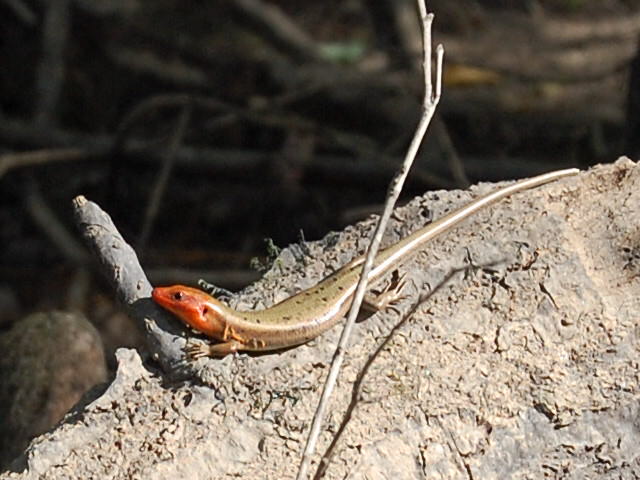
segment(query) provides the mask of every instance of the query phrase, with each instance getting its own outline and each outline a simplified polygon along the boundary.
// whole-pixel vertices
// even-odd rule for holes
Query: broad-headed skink
[[[177,316],[183,323],[219,342],[209,345],[196,344],[187,347],[187,352],[192,359],[204,356],[218,357],[238,351],[263,351],[280,349],[304,343],[328,330],[342,318],[350,306],[364,261],[364,256],[359,256],[312,287],[298,293],[268,308],[257,311],[237,311],[198,289],[179,285],[154,288],[152,294],[154,301]],[[370,284],[375,284],[387,273],[395,269],[423,247],[431,239],[449,230],[474,213],[510,195],[565,177],[577,174],[578,169],[565,169],[522,180],[483,196],[433,222],[378,253],[368,279]],[[383,290],[365,301],[370,309],[390,308],[401,296],[400,292],[404,282],[397,277]]]

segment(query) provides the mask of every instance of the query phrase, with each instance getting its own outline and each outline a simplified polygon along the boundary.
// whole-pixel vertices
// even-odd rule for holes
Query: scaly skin
[[[236,311],[202,291],[181,285],[155,288],[152,293],[153,300],[174,314],[187,325],[220,342],[203,349],[201,346],[189,347],[190,357],[209,356],[217,357],[238,351],[263,351],[279,349],[304,343],[328,330],[342,318],[350,306],[362,268],[364,257],[360,256],[312,287],[288,298],[272,307],[258,311]],[[403,263],[422,248],[428,241],[449,230],[480,210],[512,194],[579,173],[577,169],[568,169],[549,173],[520,181],[479,198],[415,232],[404,239],[378,253],[368,280],[372,284]],[[403,283],[400,279],[369,301],[369,308],[387,308],[399,299]]]

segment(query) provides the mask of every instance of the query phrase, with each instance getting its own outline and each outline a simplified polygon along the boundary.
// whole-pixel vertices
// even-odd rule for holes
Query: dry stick
[[[0,179],[8,171],[14,168],[24,167],[55,162],[76,161],[89,159],[92,153],[80,148],[61,148],[59,149],[44,149],[32,151],[15,153],[9,153],[0,155]]]
[[[137,246],[138,255],[142,256],[146,246],[152,227],[155,222],[166,187],[176,159],[176,153],[181,143],[188,125],[191,114],[191,106],[185,106],[180,113],[176,125],[176,129],[166,152],[162,168],[153,187],[145,213],[144,220]]]
[[[443,120],[441,115],[436,118],[433,126],[436,130],[445,161],[449,166],[452,175],[455,179],[459,187],[465,189],[469,187],[471,183],[466,173],[464,165],[457,151],[449,134],[449,131]]]
[[[198,64],[194,62],[181,62],[177,65],[175,61],[167,58],[166,51],[156,50],[158,54],[150,54],[147,46],[143,47],[135,43],[129,44],[107,41],[103,48],[109,60],[118,67],[132,72],[137,75],[144,75],[144,78],[151,77],[156,79],[163,83],[167,83],[186,90],[200,90],[211,88],[211,81],[206,71]]]
[[[51,208],[43,197],[38,185],[33,181],[28,187],[25,197],[25,203],[26,209],[32,220],[42,231],[56,248],[57,250],[67,261],[75,266],[83,266],[89,264],[89,256],[85,248],[77,241],[75,236],[70,232]]]
[[[318,48],[314,42],[305,31],[301,28],[277,6],[270,3],[266,3],[259,0],[234,0],[231,4],[237,9],[241,11],[245,16],[263,29],[271,41],[286,49],[289,53],[296,56],[299,60],[312,61],[317,61],[321,58]]]
[[[161,365],[164,371],[177,378],[196,374],[189,363],[184,361],[184,352],[185,340],[179,327],[170,313],[162,310],[150,297],[152,288],[134,250],[121,236],[110,217],[96,204],[79,195],[72,201],[75,219],[87,244],[99,261],[101,270],[114,288],[117,298],[128,310],[132,318],[144,322],[146,343],[149,351]]]
[[[379,35],[389,35],[389,41],[400,54],[399,58],[400,64],[413,70],[414,66],[413,57],[418,53],[414,39],[419,35],[420,22],[415,22],[413,6],[407,2],[398,2],[394,0],[374,0],[370,5],[371,14],[374,19],[373,23]],[[448,166],[457,188],[465,189],[470,186],[470,182],[461,159],[450,137],[447,126],[442,118],[442,114],[435,118],[431,127],[433,135],[437,138],[436,143],[444,162]],[[420,162],[415,167],[413,175],[415,180],[416,168],[420,172]],[[406,142],[406,138],[400,137],[403,146]],[[374,20],[378,12],[378,23]]]
[[[38,66],[36,86],[37,98],[35,113],[36,122],[42,124],[49,124],[53,119],[64,81],[65,71],[64,53],[70,28],[70,14],[71,4],[70,0],[51,0],[47,5],[43,28],[42,58]]]
[[[209,132],[228,123],[243,120],[261,125],[287,129],[303,127],[318,132],[320,136],[326,136],[332,144],[336,144],[347,149],[357,157],[367,158],[369,162],[347,161],[342,157],[331,158],[327,157],[319,157],[312,167],[321,169],[331,175],[336,172],[344,176],[366,176],[377,175],[381,178],[386,178],[397,158],[383,152],[375,141],[364,135],[336,130],[294,113],[273,113],[279,109],[323,87],[317,84],[307,89],[281,95],[271,99],[263,105],[257,107],[241,108],[223,102],[214,97],[186,94],[162,94],[144,100],[127,113],[118,127],[113,146],[114,150],[120,150],[126,146],[128,131],[144,116],[155,110],[166,108],[190,105],[194,108],[223,113],[220,117],[207,123]],[[440,176],[425,170],[414,172],[414,181],[443,188],[450,188],[469,185],[462,182],[455,184]],[[212,162],[205,159],[204,164],[211,166]],[[527,177],[526,173],[514,176]],[[233,166],[233,161],[226,169]]]
[[[37,184],[34,180],[28,186],[25,201],[26,208],[33,221],[55,246],[60,254],[65,258],[68,263],[72,264],[75,268],[71,278],[64,303],[66,309],[83,310],[90,282],[90,271],[87,267],[91,265],[90,258],[86,250],[68,230],[57,215],[46,202]]]
[[[372,242],[369,247],[360,278],[348,316],[332,361],[331,367],[314,418],[307,441],[297,476],[297,480],[303,480],[307,478],[307,474],[319,435],[322,422],[324,418],[329,398],[335,386],[338,373],[343,362],[347,344],[367,287],[367,278],[372,267],[374,258],[380,245],[382,237],[411,165],[415,157],[440,98],[441,92],[442,67],[444,52],[442,45],[438,45],[437,50],[436,75],[436,87],[434,96],[431,77],[431,27],[433,20],[433,14],[427,14],[425,0],[418,0],[419,9],[423,31],[423,64],[425,88],[425,93],[423,105],[423,113],[401,168],[391,182],[389,187],[384,210],[377,225]]]
[[[120,149],[127,140],[129,130],[143,118],[155,111],[168,108],[185,107],[189,106],[194,109],[197,108],[209,111],[220,111],[225,113],[234,110],[234,107],[221,101],[214,97],[181,93],[174,94],[160,94],[144,99],[124,115],[117,128],[114,143],[114,149]]]
[[[404,326],[417,312],[419,308],[423,305],[437,293],[458,273],[462,271],[466,271],[469,267],[453,268],[436,284],[434,288],[426,293],[420,295],[418,300],[400,319],[385,336],[382,342],[378,345],[360,370],[353,384],[350,403],[347,407],[340,425],[333,436],[331,443],[324,453],[313,477],[314,480],[319,480],[323,478],[328,468],[336,447],[346,428],[351,419],[361,397],[362,388],[365,379],[374,363],[395,336]]]
[[[186,94],[162,94],[144,100],[127,113],[118,127],[114,144],[114,149],[121,149],[127,140],[127,133],[142,117],[155,110],[168,107],[189,106],[207,111],[222,112],[221,117],[209,123],[207,130],[210,132],[216,128],[237,121],[243,120],[257,124],[286,129],[306,128],[317,132],[321,135],[327,136],[332,143],[348,149],[356,155],[365,158],[377,157],[383,163],[393,163],[395,159],[391,156],[381,153],[379,147],[375,141],[364,135],[332,129],[300,115],[286,112],[276,113],[279,109],[316,91],[322,86],[316,85],[306,89],[281,95],[269,100],[262,105],[246,108],[242,108],[231,105],[212,97]],[[434,183],[443,187],[448,186],[447,181],[434,175],[426,178],[424,183]],[[323,164],[322,159],[318,164]],[[340,164],[345,163],[341,159]]]
[[[36,15],[30,7],[21,0],[4,0],[4,2],[13,12],[16,17],[24,23],[30,27],[35,25],[38,19]]]
[[[3,117],[0,113],[0,140],[10,143],[25,143],[38,147],[64,147],[75,145],[76,154],[70,148],[68,158],[55,160],[80,160],[90,157],[105,157],[111,154],[117,141],[113,135],[97,134],[85,134],[53,127],[45,129],[40,128],[34,123],[26,123],[13,118]],[[227,175],[231,172],[246,172],[257,168],[271,159],[271,154],[253,150],[231,149],[219,149],[182,145],[176,152],[176,161],[185,168],[204,169],[209,173],[218,172],[223,175]],[[382,179],[393,173],[391,162],[397,160],[392,156],[381,153],[373,157],[369,157],[367,162],[360,162],[344,155],[320,155],[312,166],[314,170],[330,176],[339,174],[346,177]],[[136,161],[155,165],[164,158],[164,151],[158,146],[149,141],[138,138],[129,138],[119,147],[126,155],[137,155]],[[510,161],[505,160],[500,166],[505,176],[518,177],[530,176],[538,171],[532,172],[527,162],[520,162],[522,166],[514,168]],[[439,176],[418,172],[417,179],[424,184],[435,184],[442,188],[452,188],[456,185]],[[0,175],[5,173],[4,155],[0,159]],[[9,158],[8,168],[13,168],[16,160]],[[25,165],[44,162],[25,160]],[[21,154],[7,154],[12,156]],[[19,163],[16,167],[24,165]]]

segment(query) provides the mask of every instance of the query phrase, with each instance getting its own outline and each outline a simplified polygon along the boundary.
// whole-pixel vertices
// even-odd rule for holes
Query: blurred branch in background
[[[31,27],[35,24],[37,20],[34,12],[26,3],[21,0],[3,0],[3,2],[12,12],[17,18],[25,24]]]
[[[147,3],[118,0],[57,0],[42,3],[19,0],[0,0],[0,197],[0,242],[7,247],[0,259],[0,270],[16,292],[32,290],[30,277],[50,278],[59,295],[42,293],[42,298],[64,298],[69,279],[78,267],[43,224],[71,231],[68,200],[82,193],[99,201],[118,221],[126,235],[145,244],[145,267],[168,283],[170,274],[195,281],[200,273],[219,285],[237,288],[256,275],[247,266],[251,257],[262,254],[264,236],[281,245],[297,240],[300,229],[311,240],[371,212],[405,152],[419,108],[422,87],[415,72],[419,64],[420,36],[413,0],[349,2],[326,0],[310,3],[258,0],[204,3],[197,11],[180,2]],[[438,12],[439,30],[434,40],[447,44],[448,64],[443,87],[446,94],[425,147],[418,155],[405,197],[430,189],[463,187],[475,181],[523,177],[564,166],[613,160],[625,142],[628,153],[637,153],[636,67],[627,96],[627,66],[636,53],[640,22],[640,2],[629,0],[566,2],[559,0],[521,2],[462,0],[458,3],[434,0],[429,5]],[[31,186],[38,185],[41,210],[50,212],[35,229]]]
[[[40,62],[38,66],[36,82],[36,101],[34,118],[37,123],[44,127],[57,119],[56,111],[65,78],[65,60],[66,46],[71,26],[71,0],[52,0],[42,4],[46,6],[42,35],[42,52]]]

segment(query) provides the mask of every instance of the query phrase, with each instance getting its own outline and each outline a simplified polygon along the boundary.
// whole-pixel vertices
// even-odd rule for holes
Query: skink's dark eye
[[[174,300],[179,301],[181,301],[183,297],[183,293],[180,291],[178,291],[173,294],[173,296]]]

